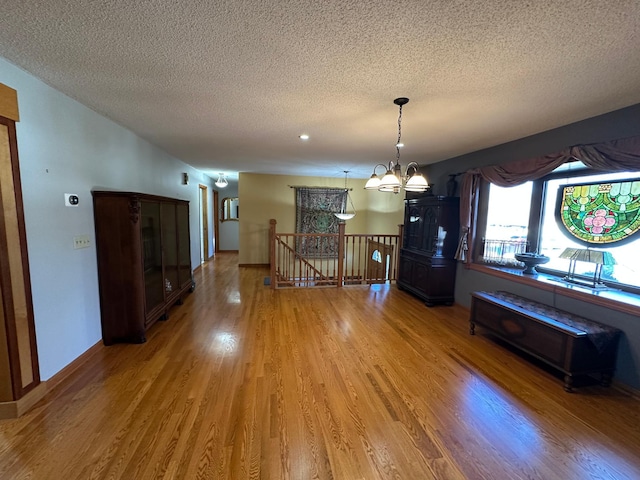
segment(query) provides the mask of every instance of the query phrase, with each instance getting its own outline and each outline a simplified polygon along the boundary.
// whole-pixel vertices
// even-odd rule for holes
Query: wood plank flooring
[[[561,379],[481,334],[468,335],[468,311],[460,306],[427,308],[418,300],[392,286],[271,290],[263,284],[267,269],[237,267],[237,254],[219,254],[196,274],[197,290],[149,332],[147,344],[104,347],[21,419],[0,421],[0,479],[339,479],[640,479],[640,402],[615,389],[591,386],[578,389],[575,394],[564,393]]]

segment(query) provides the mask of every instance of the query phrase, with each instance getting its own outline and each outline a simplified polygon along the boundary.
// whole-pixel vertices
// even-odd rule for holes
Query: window
[[[518,253],[526,252],[528,243],[527,239],[532,190],[532,181],[518,186],[506,188],[493,185],[489,185],[489,196],[487,214],[487,225],[484,238],[482,240],[482,256],[480,260],[486,263],[502,265],[517,265],[514,255]]]
[[[557,196],[563,192],[563,187],[585,184],[602,184],[621,185],[621,181],[640,181],[640,174],[627,172],[605,173],[576,168],[575,163],[565,165],[545,178],[515,187],[506,188],[490,185],[484,194],[488,195],[485,233],[477,261],[491,264],[514,265],[513,255],[520,251],[538,252],[551,258],[547,264],[537,267],[538,271],[564,276],[568,273],[570,260],[559,256],[568,248],[603,250],[610,253],[616,261],[616,265],[606,265],[602,268],[601,279],[609,286],[640,292],[640,257],[637,253],[640,249],[640,235],[630,235],[626,241],[615,241],[611,243],[587,244],[589,231],[597,237],[605,233],[604,229],[585,228],[585,233],[573,235],[567,234],[565,224],[572,223],[567,218],[563,221],[557,211],[561,206]],[[629,198],[617,205],[609,204],[613,211],[586,211],[580,212],[583,225],[602,224],[606,227],[614,221],[609,216],[618,214],[616,209],[626,210],[625,204],[631,206],[629,210],[635,209],[628,221],[632,223],[638,219],[637,208],[640,196],[636,182]],[[586,279],[593,278],[596,264],[578,261],[575,265],[575,274]],[[633,228],[626,228],[627,234],[633,233]]]

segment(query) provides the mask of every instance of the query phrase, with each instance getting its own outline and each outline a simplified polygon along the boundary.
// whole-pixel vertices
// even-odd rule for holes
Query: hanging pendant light
[[[341,211],[333,214],[339,219],[345,221],[353,218],[356,214],[355,208],[349,194],[349,190],[347,187],[347,176],[349,171],[345,170],[345,185],[344,189],[346,196],[346,198],[342,206]],[[347,200],[351,206],[351,212],[346,212]]]
[[[224,174],[225,173],[219,173],[218,179],[216,180],[215,185],[219,188],[225,188],[227,185],[228,187],[228,181]]]
[[[426,192],[430,187],[424,176],[418,172],[419,165],[415,162],[410,162],[404,174],[402,172],[402,168],[400,164],[400,149],[404,146],[401,140],[402,107],[410,101],[405,97],[401,97],[394,100],[394,104],[398,105],[399,109],[398,126],[398,136],[396,146],[396,162],[390,161],[388,166],[381,164],[376,165],[372,175],[365,185],[364,189],[398,193],[402,187],[407,191],[416,192]],[[378,166],[387,170],[381,180],[376,173]],[[413,169],[413,174],[409,174],[410,169]]]

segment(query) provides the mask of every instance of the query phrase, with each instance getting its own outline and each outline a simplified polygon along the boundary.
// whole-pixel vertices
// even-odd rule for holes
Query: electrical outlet
[[[74,249],[78,249],[87,248],[91,246],[91,243],[89,235],[83,235],[74,236],[73,241]]]

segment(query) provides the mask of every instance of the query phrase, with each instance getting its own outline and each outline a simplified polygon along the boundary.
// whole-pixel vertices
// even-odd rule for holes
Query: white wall
[[[0,82],[17,90],[20,115],[17,134],[36,331],[41,379],[47,380],[101,339],[99,296],[91,190],[98,189],[134,191],[190,200],[190,222],[192,267],[199,264],[200,241],[198,217],[198,182],[212,187],[213,182],[209,177],[167,154],[126,129],[55,90],[0,58]],[[73,236],[88,233],[92,244],[90,248],[73,250]],[[79,207],[64,207],[64,193],[74,193],[80,197]],[[191,179],[188,186],[182,185],[182,172],[188,172]]]

